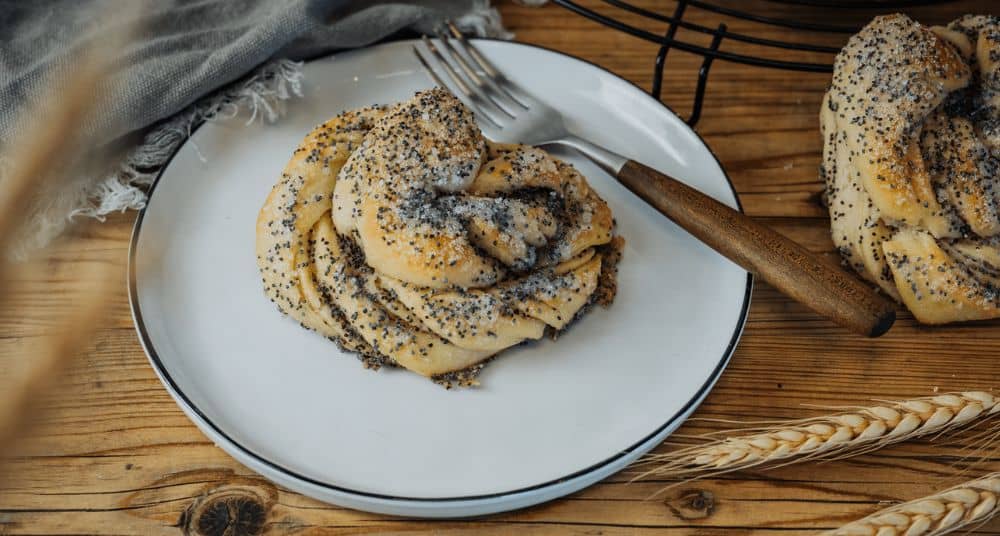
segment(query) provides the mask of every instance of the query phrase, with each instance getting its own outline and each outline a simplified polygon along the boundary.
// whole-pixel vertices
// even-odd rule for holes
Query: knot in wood
[[[182,516],[181,525],[186,535],[195,536],[256,536],[263,532],[271,505],[268,500],[250,489],[223,489],[205,496],[193,503]]]
[[[184,504],[175,526],[188,536],[255,536],[263,533],[273,519],[273,506],[277,503],[278,491],[274,484],[260,477],[237,475],[229,468],[202,468],[168,474],[147,484],[124,498],[119,506],[131,515],[150,520],[163,521],[160,504]]]
[[[667,499],[663,502],[677,518],[684,520],[698,520],[707,518],[713,514],[715,509],[715,498],[713,493],[707,490],[689,489],[680,491],[676,496]]]
[[[219,500],[215,500],[207,504],[195,521],[198,533],[207,536],[253,536],[260,533],[266,517],[265,507],[255,498],[238,496]]]

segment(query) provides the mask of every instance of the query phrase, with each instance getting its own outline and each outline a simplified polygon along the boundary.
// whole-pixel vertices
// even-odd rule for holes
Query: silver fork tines
[[[438,29],[435,40],[423,35],[422,42],[414,45],[413,50],[427,72],[438,85],[450,91],[465,103],[475,114],[484,133],[494,141],[510,143],[522,143],[531,145],[562,144],[581,150],[600,165],[614,172],[624,164],[625,158],[571,134],[566,127],[561,114],[555,109],[535,97],[505,76],[470,42],[449,21],[446,25],[452,36],[443,29]]]
[[[494,83],[489,88],[484,80],[466,60],[460,52],[453,47],[447,34],[438,29],[437,34],[443,48],[453,61],[457,64],[471,82],[475,88],[479,90],[480,95],[484,95],[494,105],[510,118],[515,118],[514,113],[515,109],[509,102],[505,105],[502,98],[498,99],[494,97],[494,93],[500,91],[494,88]],[[488,76],[485,80],[491,80]]]
[[[504,95],[525,110],[529,109],[528,99],[525,93],[499,71],[467,41],[465,37],[451,21],[446,21],[446,25],[463,50],[483,71],[486,75],[486,82],[493,90]],[[518,92],[520,97],[515,95],[511,90]]]
[[[423,56],[419,48],[414,45],[414,50],[420,60],[441,87],[452,88],[452,92],[464,96],[467,104],[479,116],[498,128],[503,128],[498,116],[498,111],[511,117],[509,113],[498,105],[479,87],[473,83],[471,84],[456,71],[434,43],[426,35],[421,38],[427,49],[448,76],[452,84],[446,84],[434,73],[434,69],[430,67],[428,59]],[[452,87],[456,86],[460,90],[456,93]]]

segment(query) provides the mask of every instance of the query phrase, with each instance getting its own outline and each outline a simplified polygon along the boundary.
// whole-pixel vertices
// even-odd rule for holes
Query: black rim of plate
[[[193,403],[170,375],[156,351],[143,323],[138,297],[135,256],[146,208],[139,211],[133,228],[128,255],[128,271],[129,301],[140,342],[154,369],[165,382],[168,390],[183,409],[198,416],[212,431],[244,455],[269,468],[296,480],[333,491],[365,498],[410,503],[423,503],[456,502],[495,499],[539,490],[592,473],[628,455],[677,422],[679,418],[695,408],[701,402],[718,379],[732,357],[747,320],[754,277],[748,272],[742,307],[732,336],[716,367],[705,382],[684,406],[662,425],[627,448],[597,463],[562,477],[530,486],[508,491],[478,495],[427,498],[396,496],[355,490],[315,479],[295,472],[256,453],[233,439]],[[589,65],[632,86],[647,98],[653,99],[637,85],[596,64],[568,54],[542,46],[494,39],[476,39],[484,41],[495,41],[507,45],[538,49]],[[717,156],[699,134],[691,130],[716,161],[736,201],[738,210],[743,211],[737,192]],[[188,142],[190,137],[173,152],[149,188],[148,196],[151,201],[157,185],[173,159]],[[411,44],[416,40],[391,42],[368,47],[397,46],[401,42]],[[666,104],[656,101],[674,116],[680,117]],[[332,53],[308,59],[309,62],[329,57]],[[192,128],[192,135],[203,123]]]

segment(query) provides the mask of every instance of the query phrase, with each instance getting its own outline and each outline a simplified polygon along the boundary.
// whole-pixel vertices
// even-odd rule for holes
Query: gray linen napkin
[[[49,74],[72,73],[74,53],[106,35],[114,25],[130,21],[108,20],[107,14],[129,2],[144,2],[144,10],[120,9],[136,14],[138,33],[120,49],[112,76],[105,82],[103,103],[92,121],[83,127],[86,139],[97,147],[134,136],[133,147],[112,170],[102,175],[79,178],[74,185],[41,195],[33,208],[25,239],[14,255],[48,243],[74,215],[101,217],[115,210],[143,207],[145,189],[156,170],[187,135],[194,122],[222,113],[233,114],[237,106],[249,106],[267,120],[277,118],[281,101],[297,93],[301,74],[294,59],[308,58],[329,50],[365,46],[408,27],[425,32],[446,16],[479,35],[503,35],[498,16],[486,0],[411,0],[405,1],[307,0],[0,0],[0,184],[2,188],[4,148],[16,134],[20,106],[44,95]]]

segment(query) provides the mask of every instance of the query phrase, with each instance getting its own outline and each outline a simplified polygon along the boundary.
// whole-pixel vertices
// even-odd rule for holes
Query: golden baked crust
[[[532,147],[492,144],[483,138],[467,109],[449,93],[436,88],[390,108],[373,108],[342,114],[311,132],[295,153],[262,208],[257,224],[257,253],[266,293],[286,314],[362,356],[367,365],[395,364],[422,375],[471,382],[483,361],[506,348],[565,327],[594,299],[600,275],[614,272],[602,263],[604,246],[612,240],[613,219],[609,208],[575,169]],[[606,289],[599,298],[609,303]]]
[[[953,258],[954,246],[988,240],[1000,232],[1000,203],[997,172],[998,126],[996,111],[997,60],[1000,50],[996,17],[963,17],[945,28],[925,28],[902,14],[874,18],[837,56],[831,88],[825,96],[820,116],[824,146],[823,175],[826,181],[833,239],[845,260],[858,272],[907,305],[921,322],[938,323],[1000,316],[1000,308],[992,282],[967,266],[971,257]]]
[[[295,151],[278,182],[267,197],[256,222],[256,254],[266,294],[284,312],[308,328],[316,331],[370,360],[375,356],[373,350],[352,331],[339,311],[323,306],[310,264],[309,240],[313,224],[328,212],[332,190],[338,171],[375,121],[384,113],[376,107],[344,113],[310,132]]]
[[[1000,264],[995,263],[998,257],[996,246],[990,243],[964,241],[954,242],[940,242],[926,231],[911,227],[899,231],[883,246],[895,279],[909,283],[898,287],[903,301],[922,322],[933,324],[979,319],[997,316],[997,276]]]

